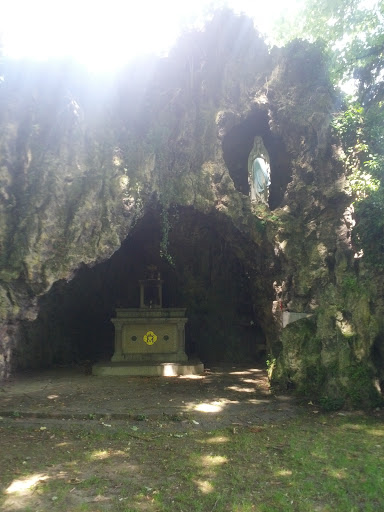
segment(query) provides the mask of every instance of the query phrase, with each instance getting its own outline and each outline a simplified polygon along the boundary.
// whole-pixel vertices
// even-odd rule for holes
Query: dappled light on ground
[[[50,477],[45,474],[36,474],[22,479],[14,480],[11,484],[6,490],[6,494],[19,493],[24,495],[27,491],[32,493],[33,488],[39,483],[46,480]]]
[[[269,400],[265,399],[248,399],[247,401],[248,403],[257,405],[268,404],[269,402]],[[277,410],[279,410],[278,408]]]
[[[375,436],[384,437],[384,431],[376,429],[367,429],[366,432],[367,433]]]
[[[204,455],[202,455],[196,458],[192,457],[196,467],[196,472],[201,478],[194,480],[194,482],[201,493],[205,495],[213,493],[215,490],[215,485],[214,483],[217,476],[217,472],[222,466],[227,464],[229,461],[226,456],[218,455],[214,455],[211,453]]]
[[[191,408],[195,410],[195,411],[207,413],[215,413],[220,412],[223,408],[224,404],[223,404],[219,402],[214,402],[212,403],[206,403],[196,404],[198,405],[191,404]]]
[[[204,467],[218,466],[227,463],[228,461],[227,457],[221,456],[206,455],[201,457],[201,465]]]
[[[108,449],[100,450],[96,450],[90,453],[88,457],[88,460],[92,461],[93,460],[97,461],[98,460],[104,460],[113,457],[115,458],[120,457],[125,457],[129,456],[129,447],[128,450],[116,450]]]
[[[251,393],[255,391],[255,389],[253,388],[249,388],[238,386],[230,386],[226,388],[226,389],[238,392]]]
[[[101,429],[115,428],[119,422],[128,421],[140,432],[160,428],[164,429],[175,428],[179,430],[187,424],[190,428],[208,430],[224,426],[230,427],[234,421],[241,424],[257,421],[268,421],[274,418],[292,417],[295,413],[296,406],[292,396],[273,395],[270,390],[266,370],[261,368],[238,366],[216,366],[206,369],[203,375],[172,377],[91,377],[74,368],[23,375],[17,378],[4,388],[0,402],[0,416],[35,421],[39,418],[45,418],[49,421],[88,421],[97,423]]]
[[[280,470],[276,472],[276,476],[290,476],[292,475],[292,471],[290,470],[289,470],[284,469]]]
[[[100,451],[96,451],[90,454],[90,460],[100,460],[108,458],[110,455],[110,453],[108,451],[104,450],[98,450]]]
[[[241,403],[237,400],[230,400],[226,398],[219,398],[211,402],[204,402],[200,403],[190,402],[185,404],[185,409],[188,413],[188,411],[192,411],[204,413],[219,413],[225,411],[226,407],[235,405]]]
[[[85,433],[80,430],[76,433],[66,433],[63,437],[72,436],[72,443],[63,442],[53,445],[51,439],[64,434],[53,434],[42,430],[40,441],[43,441],[44,450],[40,448],[40,443],[29,452],[34,455],[23,462],[29,466],[34,466],[39,459],[45,467],[44,472],[30,474],[24,477],[13,480],[4,491],[5,498],[2,503],[0,498],[0,509],[9,512],[21,512],[52,509],[63,511],[85,511],[90,512],[116,510],[111,503],[116,500],[120,502],[126,499],[147,502],[147,496],[142,496],[140,492],[141,480],[140,482],[141,464],[133,465],[127,460],[130,442],[127,437],[120,450],[120,442],[106,439],[90,432]],[[132,496],[125,497],[122,481],[127,482],[128,478],[134,478],[138,481],[134,484],[135,492]],[[42,509],[35,505],[43,500],[50,505]],[[69,447],[71,444],[71,449],[63,450],[57,450],[57,445]],[[90,447],[95,444],[102,444],[102,448],[96,450]],[[107,490],[109,485],[114,479],[117,483]],[[100,509],[102,502],[107,507]],[[16,466],[15,473],[21,472]],[[1,480],[1,464],[0,466],[0,482]],[[145,489],[151,489],[148,485]],[[136,453],[136,463],[138,458]]]
[[[247,371],[235,371],[229,372],[231,376],[232,375],[247,375],[251,374],[251,371],[245,370]]]
[[[217,436],[209,438],[205,441],[204,442],[208,444],[215,444],[226,443],[230,441],[229,437],[225,436]]]
[[[232,375],[250,375],[254,373],[262,373],[263,370],[254,368],[250,368],[250,369],[240,371],[238,370],[233,371],[229,372],[231,376]]]
[[[5,492],[6,497],[4,501],[4,508],[0,508],[0,509],[8,512],[15,511],[22,511],[26,510],[28,503],[33,497],[39,485],[47,482],[50,477],[45,473],[37,473],[35,474],[26,476],[26,477],[13,480]]]
[[[254,385],[260,384],[260,382],[262,378],[262,376],[258,377],[260,378],[254,379],[248,379],[250,378],[245,379],[241,379],[242,382],[249,384],[256,384]]]
[[[179,376],[179,379],[184,380],[201,380],[205,378],[205,376],[203,375],[194,375],[190,374],[192,375],[183,375]]]
[[[164,512],[169,510],[194,512],[203,511],[253,511],[260,512],[281,511],[310,512],[334,510],[339,512],[384,510],[384,497],[382,493],[381,450],[377,448],[380,433],[384,431],[383,417],[325,415],[320,413],[314,419],[310,409],[306,413],[280,423],[232,423],[232,427],[208,432],[199,430],[199,426],[188,420],[176,421],[173,430],[157,427],[145,432],[143,427],[150,422],[121,423],[119,427],[106,428],[96,422],[58,423],[41,430],[39,425],[4,418],[0,423],[0,479],[3,493],[0,497],[0,509],[9,512],[29,512],[50,510],[58,512]]]
[[[323,470],[330,476],[339,480],[341,480],[347,478],[347,475],[345,470],[343,469],[332,469],[330,470],[328,469]]]
[[[198,488],[201,492],[201,493],[206,494],[210,493],[214,491],[214,486],[207,480],[195,480],[195,482]]]

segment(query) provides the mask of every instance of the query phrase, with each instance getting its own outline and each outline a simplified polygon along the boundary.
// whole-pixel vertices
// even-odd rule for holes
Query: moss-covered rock
[[[13,366],[29,367],[71,360],[77,348],[61,320],[52,325],[55,295],[45,295],[55,283],[71,280],[81,267],[107,263],[128,236],[140,241],[144,259],[164,260],[181,289],[179,297],[190,309],[190,337],[205,360],[235,360],[256,355],[255,345],[259,344],[271,354],[271,379],[276,385],[294,387],[299,393],[317,398],[330,408],[349,402],[354,406],[375,402],[384,378],[382,371],[383,309],[380,284],[372,285],[372,272],[355,259],[351,239],[352,222],[347,177],[330,126],[337,99],[329,81],[321,47],[298,41],[270,53],[248,19],[225,11],[216,15],[204,30],[185,35],[166,59],[153,58],[134,63],[114,79],[96,80],[69,63],[34,64],[6,63],[0,91],[0,254],[0,372],[4,377]],[[269,206],[252,203],[249,196],[248,158],[255,136],[261,137],[270,159],[271,171]],[[282,328],[281,318],[283,311],[306,313],[312,316]],[[137,234],[150,221],[155,225],[151,246]],[[131,265],[135,248],[130,244],[123,257]],[[42,331],[49,341],[39,348]],[[38,324],[30,324],[40,311]],[[92,293],[106,293],[101,286]],[[138,278],[132,269],[129,279]],[[73,285],[74,298],[80,291]]]

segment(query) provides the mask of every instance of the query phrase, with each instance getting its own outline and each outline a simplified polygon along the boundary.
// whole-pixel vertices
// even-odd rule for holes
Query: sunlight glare
[[[328,469],[328,471],[326,470],[327,473],[334,478],[340,480],[347,478],[346,469],[344,468],[340,468],[342,469]]]
[[[181,13],[175,1],[167,1],[167,10],[162,2],[141,2],[133,3],[122,0],[97,1],[85,0],[80,1],[68,0],[65,3],[53,0],[36,0],[32,2],[25,0],[8,0],[1,16],[4,26],[0,28],[3,33],[6,54],[13,58],[29,58],[44,60],[55,57],[72,57],[93,70],[109,68],[113,69],[127,62],[135,55],[149,53],[155,51],[159,54],[164,53],[178,35]]]
[[[92,461],[93,460],[102,460],[108,458],[110,455],[108,451],[106,450],[97,450],[92,453],[90,457]],[[124,452],[123,454],[125,455]]]
[[[244,13],[253,18],[260,31],[265,34],[272,33],[274,23],[280,14],[287,6],[283,0],[270,0],[267,9],[261,1],[243,0],[197,0],[191,3],[172,0],[141,2],[129,2],[122,0],[68,0],[64,1],[55,0],[2,0],[0,8],[0,32],[6,56],[17,59],[24,58],[39,60],[45,60],[55,58],[72,58],[93,71],[110,71],[119,68],[136,56],[146,54],[166,55],[181,33],[187,28],[202,27],[205,20],[211,16],[213,9],[228,7],[239,13]],[[290,11],[296,10],[300,0],[290,0],[289,5]]]
[[[228,461],[227,457],[223,456],[219,456],[207,455],[201,457],[202,466],[207,467],[216,466],[224,464],[228,462]]]
[[[203,375],[192,374],[188,374],[186,375],[181,375],[180,374],[179,379],[189,379],[193,380],[198,379],[205,379],[205,376]]]
[[[201,441],[205,444],[219,444],[229,442],[230,440],[228,437],[224,436],[217,436],[208,439],[204,441]]]
[[[209,481],[205,480],[196,480],[195,482],[197,486],[202,494],[208,494],[214,491],[214,487],[213,486]]]
[[[255,389],[253,388],[248,388],[235,385],[233,386],[229,386],[225,389],[239,392],[243,392],[250,393],[255,392]]]
[[[220,404],[216,403],[203,403],[195,406],[195,410],[200,412],[211,413],[220,412],[223,408],[224,407]]]
[[[19,493],[23,493],[29,490],[41,481],[45,481],[49,479],[49,476],[45,474],[36,474],[34,475],[23,479],[15,480],[11,484],[6,490],[6,494]]]
[[[279,476],[290,476],[292,475],[292,471],[290,470],[281,470],[277,471],[276,475]]]
[[[111,457],[121,456],[122,457],[127,457],[127,452],[122,450],[114,450],[110,449],[108,450],[96,450],[92,452],[89,456],[90,460],[104,460]]]
[[[368,429],[365,431],[369,434],[376,436],[380,436],[380,437],[384,436],[384,430],[374,429]]]
[[[177,376],[177,369],[174,364],[169,364],[165,363],[163,366],[163,370],[162,375],[166,377],[172,377]]]

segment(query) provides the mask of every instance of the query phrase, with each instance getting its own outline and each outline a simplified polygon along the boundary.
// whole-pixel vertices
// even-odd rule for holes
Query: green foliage
[[[134,416],[133,419],[137,421],[147,421],[147,415],[143,414],[138,414]]]
[[[356,143],[356,139],[360,138],[362,134],[362,128],[364,109],[357,103],[352,103],[346,110],[339,113],[333,120],[333,127],[342,139],[346,147],[352,146]]]
[[[336,411],[342,409],[345,403],[345,401],[343,398],[339,397],[322,396],[319,400],[319,403],[321,407],[324,411]]]
[[[286,42],[295,38],[304,38],[312,41],[319,39],[324,40],[329,57],[330,69],[335,82],[352,78],[359,80],[361,86],[359,91],[364,93],[365,100],[376,97],[383,92],[381,72],[383,68],[384,34],[381,28],[383,23],[384,5],[382,0],[365,3],[360,0],[306,0],[302,10],[293,21],[291,26],[284,24],[285,20],[280,21],[279,36],[280,42]]]
[[[384,123],[382,122],[384,113],[384,33],[382,29],[384,18],[384,0],[378,0],[366,3],[359,0],[307,0],[302,10],[294,20],[291,26],[280,24],[280,41],[286,42],[299,37],[310,41],[323,40],[324,52],[328,59],[329,70],[335,85],[354,82],[355,86],[354,96],[346,98],[341,112],[335,116],[333,126],[343,145],[345,164],[349,179],[350,191],[354,201],[357,223],[353,235],[357,249],[362,249],[365,259],[384,268],[383,234],[384,230],[383,213],[384,195],[381,189],[384,179]]]
[[[354,407],[373,407],[382,405],[383,399],[379,394],[373,384],[373,372],[366,364],[360,363],[351,364],[347,371],[348,382],[348,386],[346,391],[346,395],[350,403]]]
[[[383,121],[384,113],[384,101],[381,100],[373,104],[371,103],[367,109],[366,107],[365,120],[365,127],[366,137],[370,144],[373,153],[381,155],[381,161],[375,162],[375,169],[383,168],[384,140],[384,125]]]
[[[317,397],[322,389],[327,378],[327,371],[325,367],[321,364],[318,359],[314,364],[310,364],[303,370],[303,374],[300,380],[297,385],[296,389],[299,394],[305,396],[309,398]]]
[[[348,276],[348,275],[343,278],[342,285],[342,290],[344,297],[345,297],[350,294],[355,294],[360,292],[360,287],[356,277],[354,276]]]
[[[266,363],[268,374],[268,378],[271,379],[273,374],[273,372],[276,366],[276,358],[269,354],[268,357],[267,361],[266,359]]]
[[[384,191],[382,187],[373,192],[363,200],[359,202],[355,205],[355,211],[357,222],[356,226],[352,233],[354,243],[357,248],[363,251],[365,261],[374,266],[376,270],[384,270]]]
[[[352,194],[357,201],[365,198],[372,192],[377,191],[380,185],[378,177],[380,173],[380,155],[370,153],[370,148],[365,136],[365,109],[357,102],[353,102],[347,107],[345,111],[341,112],[334,118],[333,127],[340,138],[342,142],[345,155],[345,162],[346,168],[349,174],[349,181]]]
[[[381,104],[366,110],[357,102],[353,102],[346,109],[335,117],[333,125],[342,142],[345,155],[345,163],[349,176],[350,190],[353,198],[356,218],[356,226],[352,233],[353,240],[357,251],[361,250],[366,262],[376,265],[374,267],[384,269],[384,195],[382,184],[384,177],[384,128],[378,114],[383,109]],[[373,150],[379,151],[374,154]]]

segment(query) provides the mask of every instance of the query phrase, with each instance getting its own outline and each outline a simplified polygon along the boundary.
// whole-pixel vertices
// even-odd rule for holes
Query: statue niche
[[[248,177],[250,188],[250,195],[251,201],[264,204],[268,206],[270,179],[270,162],[269,155],[260,136],[256,136],[254,139],[254,143],[248,159]]]

